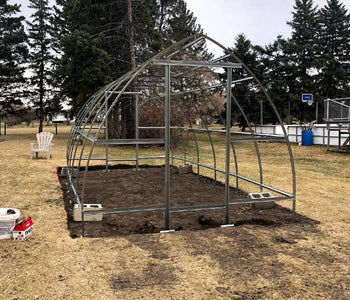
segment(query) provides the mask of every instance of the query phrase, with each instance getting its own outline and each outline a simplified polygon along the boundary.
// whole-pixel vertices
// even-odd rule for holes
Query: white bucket
[[[16,223],[20,216],[20,210],[13,208],[0,208],[0,239],[12,238],[13,232],[14,226],[15,228]]]

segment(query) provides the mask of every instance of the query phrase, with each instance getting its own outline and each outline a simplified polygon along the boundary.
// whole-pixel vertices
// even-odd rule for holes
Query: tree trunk
[[[132,9],[131,0],[127,0],[127,10],[128,28],[129,45],[130,57],[131,69],[135,69],[136,67],[135,50],[134,43],[133,24],[132,13]]]
[[[43,131],[44,112],[43,105],[44,105],[43,100],[44,102],[44,78],[43,80],[44,72],[44,66],[43,57],[42,59],[40,69],[40,74],[39,93],[39,133]]]
[[[112,110],[108,119],[109,127],[108,132],[109,138],[113,138],[130,139],[135,138],[135,96],[131,95],[122,95],[116,105]],[[136,62],[134,40],[133,28],[132,7],[132,0],[126,0],[126,8],[127,24],[126,28],[127,34],[128,44],[123,55],[125,55],[124,59],[130,63],[124,71],[125,72],[136,68]],[[137,84],[136,80],[129,85],[127,92],[136,91]]]
[[[123,97],[122,106],[121,108],[122,118],[124,118],[124,122],[122,122],[122,135],[126,138],[135,138],[135,107],[134,96],[130,95],[130,96]],[[135,51],[134,40],[133,28],[132,7],[132,0],[127,0],[127,19],[128,29],[129,51],[129,56],[131,69],[134,70],[136,67]],[[136,81],[132,81],[129,91],[136,91]]]
[[[116,104],[109,115],[108,120],[108,134],[109,138],[113,138],[118,139],[122,138],[121,133],[121,124],[120,119],[119,119],[121,114],[120,109],[120,102]]]
[[[41,35],[41,39],[40,43],[41,47],[40,51],[41,53],[40,61],[39,80],[39,133],[43,131],[44,113],[44,97],[45,93],[44,78],[45,58],[44,48],[45,50],[44,41],[44,35]],[[43,27],[44,26],[43,22],[45,21],[41,20],[39,24]],[[40,10],[42,14],[42,6]]]

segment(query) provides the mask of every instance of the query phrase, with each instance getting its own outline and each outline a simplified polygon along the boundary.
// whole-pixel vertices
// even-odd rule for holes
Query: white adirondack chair
[[[30,153],[31,159],[33,158],[33,154],[35,151],[36,155],[36,159],[38,157],[38,153],[41,152],[46,152],[47,154],[47,158],[48,160],[51,156],[52,146],[55,144],[51,143],[53,139],[53,134],[49,132],[39,132],[41,133],[37,133],[36,138],[37,136],[37,143],[31,143],[30,146]]]

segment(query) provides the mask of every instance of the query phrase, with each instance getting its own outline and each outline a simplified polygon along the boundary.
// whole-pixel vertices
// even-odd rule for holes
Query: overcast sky
[[[240,33],[244,33],[249,40],[254,44],[261,45],[266,45],[273,42],[279,34],[286,38],[290,36],[291,31],[286,22],[291,20],[292,16],[293,7],[295,0],[186,0],[189,10],[193,12],[195,17],[197,17],[197,21],[202,27],[205,33],[212,38],[227,47],[232,47],[235,41],[235,37]],[[27,8],[29,0],[10,0],[11,3],[18,3],[22,5],[23,13],[27,16],[31,15]],[[327,0],[313,0],[314,4],[321,8],[326,4]],[[217,47],[213,47],[209,44],[209,50],[213,51],[217,55],[221,55],[221,51],[219,52]],[[341,0],[348,10],[350,10],[350,0]],[[54,0],[49,0],[50,3],[54,3]]]
[[[291,20],[293,8],[295,0],[214,0],[186,0],[189,10],[193,12],[198,22],[202,27],[205,33],[209,36],[227,47],[233,47],[237,34],[244,33],[249,40],[254,44],[261,45],[266,45],[273,42],[279,34],[286,38],[290,36],[292,29],[285,23]],[[314,4],[320,8],[326,4],[327,0],[313,0]],[[343,0],[342,2],[350,11],[350,0]],[[211,48],[209,44],[209,50],[215,52],[216,48]]]

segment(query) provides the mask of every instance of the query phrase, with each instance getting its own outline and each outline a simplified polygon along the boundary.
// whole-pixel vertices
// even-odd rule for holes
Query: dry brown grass
[[[34,140],[35,128],[10,128],[6,140],[0,143],[0,207],[18,207],[23,214],[32,216],[35,224],[33,236],[26,242],[0,241],[1,254],[0,265],[0,299],[309,299],[350,299],[350,170],[349,165],[350,157],[342,154],[327,153],[323,147],[293,147],[297,167],[298,195],[297,209],[298,213],[316,221],[308,223],[297,222],[282,226],[247,225],[225,229],[217,228],[200,231],[182,231],[170,234],[133,235],[113,238],[95,239],[71,239],[66,228],[66,214],[63,207],[61,190],[55,173],[56,167],[65,165],[65,151],[68,128],[60,127],[56,137],[52,160],[29,160],[29,142]],[[267,180],[280,177],[280,187],[287,187],[288,183],[281,174],[285,171],[279,144],[261,144],[267,151],[262,161],[271,166],[265,174]],[[247,156],[245,171],[250,172],[248,151]]]

